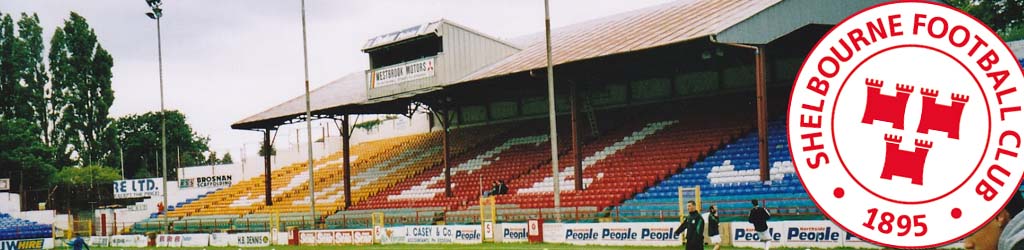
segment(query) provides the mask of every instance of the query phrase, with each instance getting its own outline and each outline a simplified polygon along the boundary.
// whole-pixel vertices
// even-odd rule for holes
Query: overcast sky
[[[211,138],[211,147],[218,152],[238,152],[243,143],[256,143],[262,139],[261,133],[229,129],[231,124],[303,93],[303,79],[300,1],[296,0],[223,1],[165,0],[162,27],[166,108],[181,110],[197,132]],[[543,31],[543,0],[475,0],[430,1],[414,0],[395,1],[373,0],[356,1],[310,0],[306,2],[311,89],[351,72],[367,69],[367,56],[359,50],[369,38],[426,22],[444,18],[501,39],[510,39]],[[114,56],[113,81],[115,100],[110,113],[114,117],[159,110],[157,47],[155,22],[143,15],[150,10],[143,0],[93,0],[87,1],[41,0],[24,1],[0,0],[0,12],[17,16],[19,12],[37,13],[41,19],[47,46],[55,28],[73,11],[83,15],[97,34],[99,41]],[[662,3],[669,0],[551,0],[552,26],[557,27]],[[277,140],[294,141],[295,125],[282,128]]]

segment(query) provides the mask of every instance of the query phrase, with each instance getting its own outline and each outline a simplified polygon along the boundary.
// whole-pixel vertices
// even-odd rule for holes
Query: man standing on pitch
[[[769,245],[771,238],[767,233],[768,228],[767,223],[771,216],[767,209],[763,207],[759,206],[758,201],[755,199],[751,200],[753,207],[750,212],[748,216],[748,221],[754,225],[754,228],[758,235],[760,241],[764,242],[764,249],[767,250],[769,249]]]
[[[686,250],[703,250],[703,239],[704,221],[702,217],[696,209],[696,205],[694,201],[688,201],[687,204],[688,215],[679,227],[674,231],[674,235],[680,235],[684,230],[687,231],[685,247]]]
[[[714,204],[709,207],[708,222],[708,236],[710,239],[710,243],[714,245],[713,250],[719,250],[721,242],[721,238],[719,230],[719,217],[717,213],[717,208]]]

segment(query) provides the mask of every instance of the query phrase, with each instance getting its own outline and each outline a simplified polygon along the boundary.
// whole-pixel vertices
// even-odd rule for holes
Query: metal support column
[[[582,154],[581,141],[579,137],[580,134],[578,128],[579,102],[577,84],[576,82],[570,82],[570,99],[571,133],[574,167],[574,189],[577,191],[583,191],[583,175],[582,160],[583,162]]]
[[[766,83],[767,79],[766,68],[766,54],[764,45],[759,45],[755,51],[755,68],[757,104],[757,121],[758,139],[759,157],[760,177],[761,181],[770,181],[770,167],[768,154],[767,115],[767,96]]]
[[[751,49],[754,51],[755,68],[755,77],[757,120],[759,157],[760,181],[766,181],[770,180],[770,167],[768,155],[767,132],[767,78],[765,45],[753,45],[718,42],[715,36],[710,36],[711,42],[742,48]],[[720,82],[722,77],[719,77]]]
[[[308,57],[307,34],[305,8],[305,0],[301,0],[301,12],[303,43],[304,77],[305,95],[305,120],[307,135],[307,163],[309,179],[309,196],[311,217],[316,218],[316,200],[314,168],[312,131],[311,124],[312,119],[311,112],[311,102],[310,97]],[[318,222],[314,221],[314,226]]]
[[[343,115],[341,128],[343,159],[344,205],[346,211],[351,205],[351,177],[350,154],[350,145],[351,133],[349,119],[349,115]]]
[[[271,128],[266,128],[264,131],[264,142],[262,151],[264,152],[264,166],[265,174],[264,172],[265,196],[265,204],[269,206],[273,205],[271,194],[271,157],[273,152],[270,137]]]
[[[547,65],[546,71],[547,75],[547,84],[549,116],[550,142],[552,174],[553,184],[553,205],[555,209],[555,219],[556,223],[562,223],[560,205],[561,201],[560,190],[560,185],[561,177],[559,172],[558,151],[557,141],[558,141],[556,121],[556,115],[554,87],[553,63],[552,56],[551,35],[549,5],[549,1],[545,0],[545,33]]]
[[[449,129],[451,120],[450,117],[449,112],[446,108],[439,114],[443,117],[439,120],[441,120],[442,130],[442,138],[444,173],[445,193],[445,197],[452,197],[453,195],[451,188],[452,185],[451,180],[450,145],[449,138]]]

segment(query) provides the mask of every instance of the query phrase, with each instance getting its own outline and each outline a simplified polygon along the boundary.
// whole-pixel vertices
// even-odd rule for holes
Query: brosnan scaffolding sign
[[[184,179],[179,180],[179,188],[191,188],[196,187],[200,188],[217,187],[223,187],[230,186],[232,182],[232,176],[228,175],[219,175],[217,176],[207,176],[194,178]]]

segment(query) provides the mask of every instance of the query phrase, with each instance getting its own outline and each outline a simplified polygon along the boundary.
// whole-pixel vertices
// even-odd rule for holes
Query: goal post
[[[382,238],[384,234],[385,217],[383,212],[373,212],[371,215],[371,221],[373,228],[372,232],[373,244],[380,244]]]
[[[277,242],[277,235],[281,230],[282,225],[280,217],[280,213],[277,209],[273,209],[268,220],[270,224],[268,228],[271,232],[271,242]],[[251,227],[246,229],[251,230]]]
[[[679,217],[680,223],[684,222],[688,213],[686,206],[687,202],[690,200],[694,201],[697,212],[700,213],[701,209],[701,203],[700,186],[696,185],[692,187],[683,187],[681,186],[677,187],[678,202],[679,210]],[[681,242],[686,242],[686,237],[680,237]],[[703,234],[706,232],[701,232],[699,233]]]
[[[492,197],[484,197],[480,198],[479,203],[479,209],[480,215],[482,242],[494,242],[494,229],[496,222],[496,201],[495,197],[491,196]]]
[[[686,209],[686,204],[689,200],[693,200],[696,206],[697,212],[700,213],[701,209],[701,202],[700,187],[701,186],[697,185],[692,187],[683,187],[681,186],[677,187],[678,202],[679,210],[679,216],[680,222],[683,222],[688,213]]]

